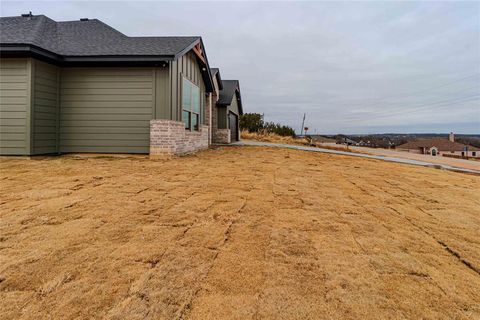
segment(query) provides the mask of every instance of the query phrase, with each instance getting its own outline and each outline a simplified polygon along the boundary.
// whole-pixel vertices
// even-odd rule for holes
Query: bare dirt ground
[[[349,146],[348,149],[349,151],[375,155],[400,158],[428,162],[436,164],[442,164],[460,168],[480,171],[480,161],[454,158],[441,156],[434,156],[428,155],[418,154],[402,151],[397,151],[393,149],[390,150],[381,148],[374,148],[353,146]],[[347,150],[347,146],[333,143],[319,143],[318,146],[321,147],[330,147],[340,149]]]
[[[373,160],[289,150],[249,147],[231,147],[215,149],[169,161],[153,161],[141,158],[78,158],[68,157],[24,159],[2,158],[0,165],[0,319],[11,319],[480,319],[480,177],[432,169]]]

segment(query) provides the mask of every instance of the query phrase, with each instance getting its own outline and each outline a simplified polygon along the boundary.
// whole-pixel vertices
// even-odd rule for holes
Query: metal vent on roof
[[[80,21],[89,21],[89,18],[80,18]]]
[[[33,17],[31,10],[30,12],[25,14],[21,14],[22,17]]]

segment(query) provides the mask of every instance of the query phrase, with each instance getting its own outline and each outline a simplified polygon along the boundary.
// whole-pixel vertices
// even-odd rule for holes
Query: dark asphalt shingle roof
[[[240,89],[239,82],[238,80],[221,80],[224,89],[220,90],[219,99],[217,102],[217,105],[222,106],[229,106],[235,96],[238,100],[238,106],[240,115],[243,115],[243,108]]]
[[[23,44],[34,45],[59,55],[68,56],[133,56],[137,55],[146,56],[174,56],[181,53],[201,38],[199,37],[129,37],[98,20],[57,22],[43,15],[38,15],[29,17],[0,17],[0,44]]]
[[[222,105],[230,105],[235,94],[235,91],[239,88],[239,84],[238,80],[222,80],[223,88],[220,92],[219,99],[217,103],[217,104]]]

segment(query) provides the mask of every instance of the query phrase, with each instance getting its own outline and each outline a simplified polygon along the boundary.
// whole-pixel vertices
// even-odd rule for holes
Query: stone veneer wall
[[[213,130],[213,132],[212,139],[214,143],[231,143],[231,138],[230,129],[217,129],[219,128]]]
[[[191,153],[208,148],[209,133],[208,126],[200,125],[199,131],[193,131],[185,130],[183,122],[181,122],[170,120],[157,119],[153,120],[150,120],[150,157],[158,157],[176,155],[181,155]]]

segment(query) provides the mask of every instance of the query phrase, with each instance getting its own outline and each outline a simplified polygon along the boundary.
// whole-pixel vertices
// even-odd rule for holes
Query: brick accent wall
[[[218,128],[213,130],[213,135],[212,137],[213,143],[231,143],[231,140],[230,129],[218,129]]]
[[[153,120],[150,120],[150,157],[162,157],[176,155],[181,155],[195,152],[200,150],[207,149],[209,145],[208,140],[209,131],[207,126],[201,125],[198,131],[193,131],[185,130],[183,122],[181,122],[170,120],[157,119]]]

